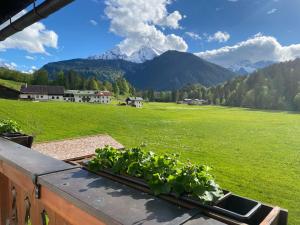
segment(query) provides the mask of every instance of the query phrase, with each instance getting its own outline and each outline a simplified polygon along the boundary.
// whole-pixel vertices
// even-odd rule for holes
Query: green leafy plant
[[[219,199],[223,194],[222,190],[219,187],[215,182],[213,176],[208,172],[211,170],[210,167],[203,165],[194,165],[188,162],[188,165],[184,166],[176,176],[172,177],[172,183],[173,189],[178,197],[184,193],[188,193],[192,196],[199,199],[202,202],[213,202]]]
[[[7,120],[3,119],[1,120],[0,121],[0,134],[7,133],[14,133],[21,132],[21,129],[19,125],[16,121],[8,119]]]
[[[185,164],[179,161],[179,154],[167,154],[159,155],[149,151],[145,151],[140,148],[135,148],[124,150],[118,150],[108,146],[104,147],[106,148],[96,150],[96,156],[88,162],[88,166],[90,170],[97,172],[104,169],[108,169],[117,174],[121,174],[139,178],[144,180],[155,195],[173,193],[178,197],[185,195],[192,197],[205,204],[211,204],[223,196],[223,193],[219,186],[215,183],[214,177],[210,174],[210,167],[203,165],[194,165],[189,162]]]

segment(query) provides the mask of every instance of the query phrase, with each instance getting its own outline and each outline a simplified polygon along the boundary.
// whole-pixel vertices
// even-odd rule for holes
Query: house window
[[[30,95],[28,95],[27,98],[30,99]]]
[[[40,98],[43,98],[43,96],[40,96]]]
[[[52,95],[52,99],[55,99],[54,95],[53,97]]]
[[[59,96],[57,96],[56,99],[59,99]]]

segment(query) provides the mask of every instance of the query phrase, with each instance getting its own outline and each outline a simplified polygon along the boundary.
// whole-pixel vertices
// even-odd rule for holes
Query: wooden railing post
[[[5,177],[1,172],[1,168],[0,171],[0,224],[6,225],[8,221],[7,220],[9,217],[9,206],[8,189],[9,181],[7,177]]]

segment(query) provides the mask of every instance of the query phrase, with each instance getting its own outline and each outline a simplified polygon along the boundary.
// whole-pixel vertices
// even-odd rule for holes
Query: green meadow
[[[20,90],[21,87],[24,83],[14,81],[10,80],[8,80],[0,79],[0,85],[1,85],[11,88],[11,89]]]
[[[102,105],[67,103],[58,103],[50,102],[46,103],[0,100],[0,118],[10,118],[16,120],[22,125],[24,132],[36,135],[36,141],[40,142],[54,140],[105,133],[110,135],[127,147],[132,147],[145,144],[147,149],[159,152],[173,152],[180,153],[182,159],[213,166],[213,173],[221,186],[235,193],[289,209],[289,224],[294,225],[300,224],[300,114],[288,112],[252,110],[248,109],[206,106],[193,106],[159,103],[148,103],[141,109],[111,105]]]

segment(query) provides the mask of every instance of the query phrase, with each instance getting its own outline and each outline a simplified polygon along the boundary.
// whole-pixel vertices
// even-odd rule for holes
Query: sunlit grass
[[[2,85],[8,87],[12,89],[18,90],[19,91],[21,87],[23,84],[24,83],[18,82],[17,82],[9,80],[0,79],[0,85]]]
[[[0,100],[0,118],[11,118],[20,122],[27,133],[33,133],[37,135],[36,140],[40,142],[103,133],[109,134],[127,147],[137,146],[142,143],[147,144],[146,148],[159,152],[167,151],[180,153],[182,158],[213,166],[216,178],[223,188],[228,189],[238,194],[289,209],[290,213],[289,220],[292,225],[300,224],[300,114],[285,112],[259,111],[237,108],[231,108],[207,106],[193,106],[170,104],[148,103],[141,109],[111,105],[102,105],[67,103],[40,103]]]

